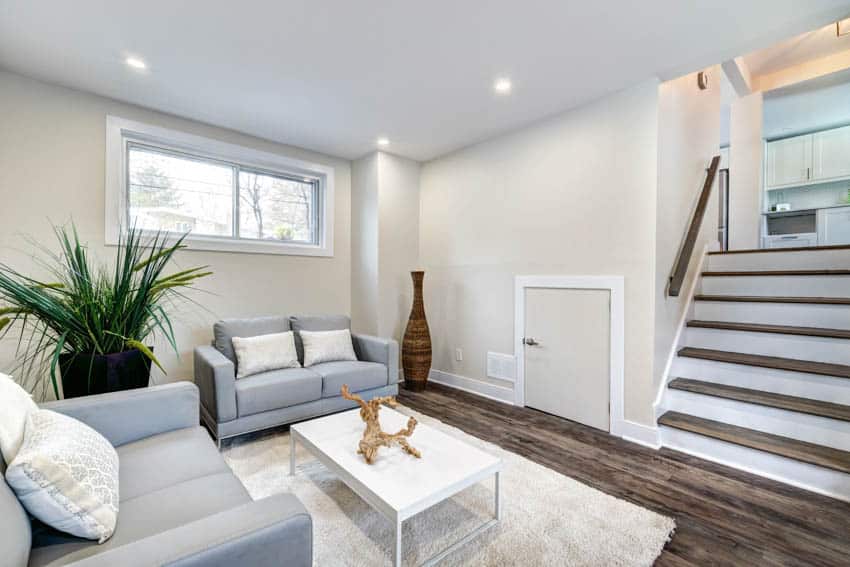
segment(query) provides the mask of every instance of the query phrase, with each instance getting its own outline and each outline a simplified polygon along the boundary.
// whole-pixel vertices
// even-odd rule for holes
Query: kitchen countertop
[[[811,212],[815,212],[820,209],[825,209],[843,207],[850,207],[850,203],[841,203],[837,204],[824,206],[800,209],[794,209],[787,211],[769,211],[761,213],[766,216],[782,216],[794,214],[806,213]]]

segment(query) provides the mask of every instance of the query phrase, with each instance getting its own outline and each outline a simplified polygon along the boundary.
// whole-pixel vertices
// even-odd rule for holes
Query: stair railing
[[[667,296],[678,296],[681,290],[698,236],[701,228],[720,161],[720,155],[713,157],[708,168],[704,184],[695,208],[683,242],[669,278]]]

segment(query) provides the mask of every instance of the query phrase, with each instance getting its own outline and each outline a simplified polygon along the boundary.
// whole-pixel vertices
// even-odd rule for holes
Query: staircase
[[[658,414],[662,445],[700,456],[828,495],[850,501],[850,268],[850,246],[720,252],[709,254],[671,370]]]

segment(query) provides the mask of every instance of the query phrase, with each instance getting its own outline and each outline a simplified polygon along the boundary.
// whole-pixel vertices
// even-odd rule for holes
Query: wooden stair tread
[[[850,269],[812,269],[808,270],[753,270],[723,271],[711,270],[702,272],[703,277],[758,276],[839,276],[850,275]]]
[[[666,412],[658,420],[659,424],[710,437],[723,441],[816,465],[850,474],[850,452],[840,450],[794,439],[676,412]]]
[[[697,320],[691,320],[687,322],[687,327],[739,331],[770,333],[842,339],[850,339],[850,330],[846,329],[838,329],[811,327],[767,324],[732,322]]]
[[[720,251],[711,251],[707,253],[710,255],[724,255],[737,254],[760,253],[777,253],[786,252],[809,251],[817,251],[840,250],[850,249],[850,245],[830,245],[826,246],[777,248],[769,249],[747,249]]]
[[[792,303],[815,304],[842,305],[850,305],[850,297],[805,297],[791,296],[787,297],[777,296],[746,296],[697,294],[693,298],[698,301],[739,302],[770,303]]]
[[[675,378],[667,386],[672,389],[728,399],[807,414],[841,420],[850,422],[850,406],[810,399],[716,383],[684,378]]]
[[[684,347],[677,352],[678,356],[751,366],[814,374],[832,376],[844,378],[850,378],[850,366],[845,365],[760,355],[745,353],[688,347]]]

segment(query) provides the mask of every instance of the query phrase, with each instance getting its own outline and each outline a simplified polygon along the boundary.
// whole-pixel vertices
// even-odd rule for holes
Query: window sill
[[[183,242],[186,251],[204,251],[228,253],[236,253],[326,257],[333,257],[333,250],[331,246],[320,246],[316,245],[288,243],[276,241],[246,240],[239,240],[220,237],[209,237],[188,235]],[[111,238],[107,244],[111,246],[118,246],[118,241]]]

